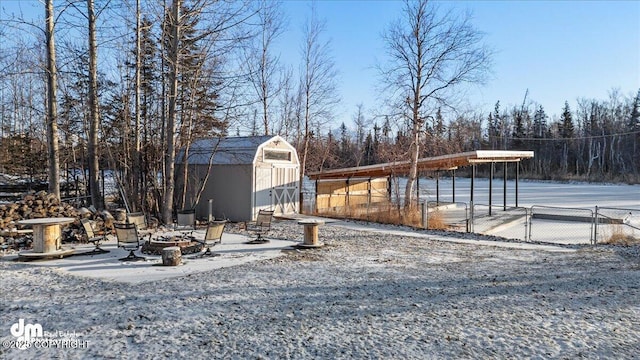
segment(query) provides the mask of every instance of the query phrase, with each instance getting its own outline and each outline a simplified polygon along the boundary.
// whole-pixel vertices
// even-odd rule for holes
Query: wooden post
[[[318,241],[318,225],[316,224],[309,224],[304,226],[304,244],[307,245],[317,245]]]

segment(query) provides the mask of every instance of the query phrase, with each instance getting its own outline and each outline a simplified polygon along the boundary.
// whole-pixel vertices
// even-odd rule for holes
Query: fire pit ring
[[[180,247],[182,255],[198,253],[202,251],[203,245],[190,237],[173,237],[169,238],[165,238],[153,239],[144,243],[141,250],[143,254],[156,255],[161,255],[164,248],[169,247]]]

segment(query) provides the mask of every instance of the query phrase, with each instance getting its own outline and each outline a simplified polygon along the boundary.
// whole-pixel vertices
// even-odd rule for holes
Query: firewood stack
[[[19,220],[36,218],[53,217],[79,217],[78,210],[68,204],[60,202],[55,195],[42,191],[39,192],[25,195],[23,199],[18,202],[0,205],[0,229],[9,229],[15,227],[15,223]]]

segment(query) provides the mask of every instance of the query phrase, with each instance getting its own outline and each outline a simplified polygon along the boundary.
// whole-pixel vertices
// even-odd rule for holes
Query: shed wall
[[[199,201],[195,206],[197,218],[203,220],[208,219],[209,211],[209,199],[213,199],[212,204],[213,216],[218,219],[222,218],[234,221],[246,221],[251,220],[252,170],[252,165],[216,165],[211,167],[211,172]],[[188,194],[194,194],[196,190],[195,187],[204,181],[206,175],[207,165],[190,165],[190,177]]]

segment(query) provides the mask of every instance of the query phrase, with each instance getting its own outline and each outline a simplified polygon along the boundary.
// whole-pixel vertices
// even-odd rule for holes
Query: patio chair
[[[138,229],[136,224],[126,223],[122,224],[114,223],[114,228],[116,233],[117,241],[117,246],[122,248],[130,252],[128,256],[124,258],[118,259],[121,261],[137,261],[146,260],[146,258],[139,256],[135,255],[134,251],[138,250],[141,244],[141,239],[138,233]],[[152,234],[149,234],[150,239]]]
[[[197,241],[206,247],[206,251],[197,257],[214,256],[220,256],[218,254],[211,252],[211,247],[221,243],[221,239],[223,234],[225,225],[227,221],[225,220],[213,220],[208,223],[206,232],[203,240],[195,240]]]
[[[142,212],[136,212],[132,213],[128,213],[127,216],[127,223],[136,225],[138,230],[146,230],[148,226],[147,225],[146,217],[144,213]]]
[[[89,255],[107,253],[110,251],[100,248],[100,242],[107,240],[105,232],[98,234],[94,231],[91,221],[86,218],[81,219],[81,223],[85,232],[87,237],[87,241],[94,244],[95,248],[91,251],[81,255]]]
[[[192,233],[196,228],[195,209],[191,209],[189,210],[183,210],[177,212],[177,222],[175,226],[174,225],[174,230],[192,230]]]
[[[274,211],[270,210],[259,210],[257,217],[255,222],[244,222],[244,229],[248,232],[253,234],[257,236],[256,239],[246,242],[248,244],[263,244],[269,242],[269,240],[262,237],[270,231],[270,229]]]

